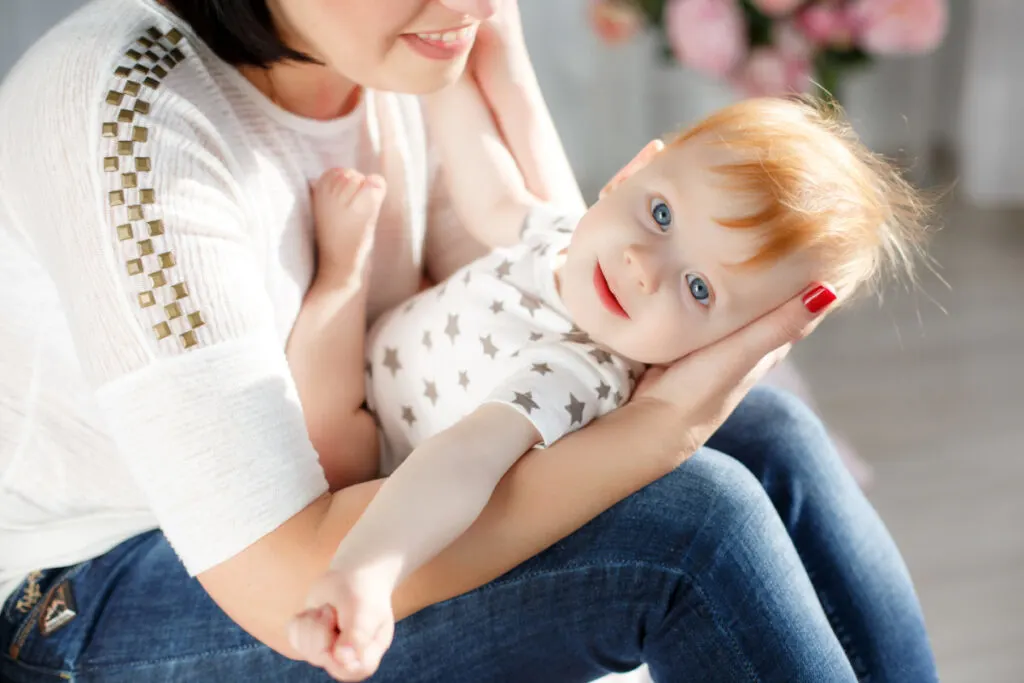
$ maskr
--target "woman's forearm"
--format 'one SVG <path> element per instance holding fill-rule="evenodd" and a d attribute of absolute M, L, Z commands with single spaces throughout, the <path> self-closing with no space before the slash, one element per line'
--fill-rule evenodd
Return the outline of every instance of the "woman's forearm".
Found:
<path fill-rule="evenodd" d="M 655 403 L 635 402 L 570 435 L 548 449 L 523 456 L 502 480 L 479 518 L 464 534 L 398 586 L 393 599 L 396 618 L 403 618 L 427 606 L 461 594 L 487 583 L 568 535 L 622 499 L 669 472 L 683 457 L 676 444 L 671 411 Z M 273 532 L 224 563 L 202 574 L 200 580 L 219 605 L 248 632 L 285 655 L 293 655 L 285 635 L 287 620 L 303 609 L 305 597 L 312 582 L 327 570 L 336 548 L 368 505 L 381 482 L 375 480 L 320 498 Z"/>
<path fill-rule="evenodd" d="M 517 163 L 530 192 L 542 199 L 571 210 L 585 210 L 586 206 L 571 166 L 543 96 L 525 45 L 516 39 L 500 52 L 499 63 L 487 65 L 478 74 L 481 90 L 488 102 L 502 135 Z"/>

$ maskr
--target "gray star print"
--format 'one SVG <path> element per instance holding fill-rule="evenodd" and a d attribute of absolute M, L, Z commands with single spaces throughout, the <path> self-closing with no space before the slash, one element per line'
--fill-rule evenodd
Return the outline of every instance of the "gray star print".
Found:
<path fill-rule="evenodd" d="M 618 405 L 622 403 L 622 398 L 623 400 L 622 394 L 618 391 L 616 391 L 613 398 L 615 403 Z"/>
<path fill-rule="evenodd" d="M 595 348 L 588 353 L 600 364 L 610 364 L 612 361 L 612 355 L 603 349 Z"/>
<path fill-rule="evenodd" d="M 537 373 L 543 376 L 553 372 L 550 367 L 547 363 L 534 363 L 532 366 L 532 371 Z"/>
<path fill-rule="evenodd" d="M 480 340 L 483 346 L 483 352 L 494 360 L 499 349 L 493 344 L 492 335 L 488 335 L 485 337 L 481 337 Z"/>
<path fill-rule="evenodd" d="M 507 258 L 496 268 L 496 274 L 499 278 L 503 278 L 509 276 L 512 264 Z"/>
<path fill-rule="evenodd" d="M 578 400 L 574 395 L 570 393 L 570 403 L 565 406 L 565 409 L 569 412 L 571 419 L 571 424 L 582 424 L 583 412 L 585 408 L 585 403 Z"/>
<path fill-rule="evenodd" d="M 445 334 L 450 337 L 452 345 L 454 344 L 455 338 L 459 335 L 458 318 L 458 314 L 449 314 L 447 325 L 444 331 Z"/>
<path fill-rule="evenodd" d="M 436 405 L 438 394 L 436 384 L 437 383 L 424 380 L 425 388 L 424 392 L 424 396 L 430 400 L 432 405 Z"/>
<path fill-rule="evenodd" d="M 468 373 L 465 371 L 459 371 L 459 385 L 463 387 L 464 389 L 468 389 L 468 386 L 470 381 L 468 377 Z"/>
<path fill-rule="evenodd" d="M 535 311 L 541 308 L 541 303 L 537 298 L 526 294 L 522 294 L 520 302 L 520 305 L 527 309 L 532 319 Z"/>
<path fill-rule="evenodd" d="M 395 348 L 385 347 L 385 358 L 383 362 L 384 366 L 391 370 L 393 377 L 395 376 L 398 370 L 402 368 L 402 366 L 398 358 L 398 350 Z"/>
<path fill-rule="evenodd" d="M 512 402 L 522 407 L 529 416 L 533 409 L 539 409 L 539 405 L 535 403 L 532 396 L 532 392 L 527 392 L 524 394 L 519 392 L 515 392 L 515 398 Z"/>
<path fill-rule="evenodd" d="M 412 408 L 409 406 L 403 406 L 402 411 L 402 420 L 406 422 L 411 427 L 416 420 L 417 419 L 414 414 Z"/>
<path fill-rule="evenodd" d="M 495 314 L 503 312 L 504 308 L 503 302 L 495 299 L 489 309 Z"/>
<path fill-rule="evenodd" d="M 590 343 L 591 341 L 588 335 L 574 324 L 569 333 L 562 333 L 562 341 L 578 343 Z"/>
<path fill-rule="evenodd" d="M 611 390 L 611 387 L 602 381 L 600 385 L 596 389 L 597 395 L 598 393 L 598 398 L 602 400 L 607 399 Z"/>
<path fill-rule="evenodd" d="M 628 371 L 628 378 L 631 386 L 636 383 L 637 379 L 637 375 L 631 367 Z"/>
<path fill-rule="evenodd" d="M 407 303 L 403 310 L 406 313 L 410 312 L 414 306 L 415 305 L 415 301 L 409 301 L 411 302 Z"/>
<path fill-rule="evenodd" d="M 559 217 L 555 222 L 554 231 L 562 233 L 571 233 L 572 229 L 567 225 L 568 221 L 565 217 Z"/>
<path fill-rule="evenodd" d="M 428 350 L 432 350 L 432 345 L 431 334 L 429 330 L 423 332 L 422 343 Z"/>
<path fill-rule="evenodd" d="M 468 285 L 470 283 L 472 271 L 467 270 L 467 272 L 466 272 L 463 280 L 464 284 Z"/>
<path fill-rule="evenodd" d="M 538 332 L 531 332 L 530 335 L 530 341 L 533 342 L 539 341 L 543 338 L 543 334 Z"/>

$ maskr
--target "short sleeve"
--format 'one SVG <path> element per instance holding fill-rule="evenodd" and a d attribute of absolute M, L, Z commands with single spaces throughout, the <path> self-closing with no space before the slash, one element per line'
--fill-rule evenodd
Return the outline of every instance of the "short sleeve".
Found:
<path fill-rule="evenodd" d="M 206 85 L 190 47 L 179 32 L 150 30 L 100 74 L 77 68 L 73 59 L 51 65 L 49 94 L 33 85 L 33 69 L 19 71 L 0 102 L 0 119 L 17 120 L 0 139 L 0 184 L 12 220 L 55 285 L 83 372 L 91 384 L 119 452 L 169 540 L 191 573 L 196 574 L 224 561 L 277 527 L 326 491 L 326 483 L 307 434 L 296 391 L 274 323 L 274 315 L 233 158 L 221 130 L 228 116 L 202 105 Z M 40 113 L 38 117 L 11 117 L 12 93 L 36 93 L 17 105 Z M 100 80 L 103 90 L 82 86 Z"/>
<path fill-rule="evenodd" d="M 591 344 L 561 344 L 538 344 L 523 349 L 514 357 L 506 360 L 505 377 L 483 402 L 505 404 L 519 412 L 534 424 L 546 448 L 567 434 L 583 427 L 596 418 L 613 411 L 629 399 L 634 368 L 623 359 Z"/>
<path fill-rule="evenodd" d="M 547 203 L 542 203 L 534 206 L 527 215 L 523 223 L 520 234 L 521 241 L 526 241 L 538 237 L 542 237 L 546 235 L 571 235 L 580 219 L 582 214 L 569 213 L 563 208 Z"/>

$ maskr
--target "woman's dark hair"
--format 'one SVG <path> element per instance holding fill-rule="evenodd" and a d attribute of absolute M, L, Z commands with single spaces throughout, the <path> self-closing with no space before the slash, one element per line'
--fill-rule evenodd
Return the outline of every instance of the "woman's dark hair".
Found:
<path fill-rule="evenodd" d="M 274 25 L 266 0 L 171 0 L 167 4 L 192 27 L 193 31 L 223 60 L 235 66 L 247 65 L 265 68 L 281 60 L 293 60 L 312 63 L 317 61 L 311 57 L 288 47 L 281 39 Z"/>

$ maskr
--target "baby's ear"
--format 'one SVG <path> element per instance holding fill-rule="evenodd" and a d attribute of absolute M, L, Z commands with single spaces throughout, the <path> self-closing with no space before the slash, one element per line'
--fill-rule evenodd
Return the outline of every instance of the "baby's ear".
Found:
<path fill-rule="evenodd" d="M 610 192 L 640 169 L 647 165 L 655 156 L 663 150 L 665 146 L 663 141 L 657 139 L 651 141 L 639 152 L 635 155 L 633 159 L 617 172 L 613 178 L 606 184 L 599 194 L 599 198 L 603 198 L 606 194 Z"/>

